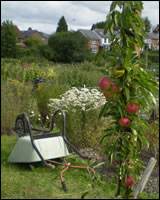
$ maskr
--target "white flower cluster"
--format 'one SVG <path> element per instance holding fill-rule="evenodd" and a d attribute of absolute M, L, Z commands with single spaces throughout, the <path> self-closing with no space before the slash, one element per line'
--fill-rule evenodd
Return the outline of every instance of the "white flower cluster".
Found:
<path fill-rule="evenodd" d="M 94 110 L 100 106 L 103 106 L 101 105 L 105 104 L 106 100 L 103 94 L 101 93 L 96 89 L 91 89 L 85 88 L 77 89 L 76 87 L 72 87 L 72 88 L 73 89 L 69 90 L 62 95 L 61 94 L 60 99 L 50 99 L 50 104 L 48 105 L 52 110 L 61 109 L 67 111 L 65 112 L 70 111 L 71 108 L 73 112 L 76 112 L 77 107 L 78 108 L 84 111 Z"/>

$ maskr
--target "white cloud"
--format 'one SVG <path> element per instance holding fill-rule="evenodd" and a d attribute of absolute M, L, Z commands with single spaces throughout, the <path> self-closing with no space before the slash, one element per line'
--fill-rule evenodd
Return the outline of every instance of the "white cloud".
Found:
<path fill-rule="evenodd" d="M 112 1 L 1 1 L 1 21 L 8 19 L 13 21 L 13 23 L 17 25 L 21 30 L 28 29 L 29 26 L 40 31 L 47 33 L 52 33 L 56 30 L 59 19 L 64 16 L 68 25 L 69 31 L 70 29 L 87 28 L 91 28 L 92 24 L 102 21 L 105 21 L 107 15 L 109 11 L 110 7 Z M 142 17 L 148 16 L 149 19 L 154 26 L 159 23 L 159 1 L 143 1 L 144 5 L 144 9 L 142 13 Z"/>

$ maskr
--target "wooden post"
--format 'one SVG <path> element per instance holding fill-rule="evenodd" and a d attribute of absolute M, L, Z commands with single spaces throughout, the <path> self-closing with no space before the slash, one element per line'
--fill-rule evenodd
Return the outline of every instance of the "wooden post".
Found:
<path fill-rule="evenodd" d="M 151 157 L 146 168 L 143 174 L 142 178 L 138 184 L 134 192 L 134 199 L 138 199 L 137 198 L 139 194 L 140 193 L 142 192 L 150 176 L 157 161 L 156 159 L 152 157 L 152 159 Z"/>

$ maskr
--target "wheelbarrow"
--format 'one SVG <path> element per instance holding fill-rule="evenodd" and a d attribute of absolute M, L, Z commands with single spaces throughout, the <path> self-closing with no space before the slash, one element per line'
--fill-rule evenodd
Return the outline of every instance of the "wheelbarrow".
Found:
<path fill-rule="evenodd" d="M 61 165 L 66 167 L 60 172 L 60 176 L 62 185 L 65 192 L 67 192 L 67 188 L 64 181 L 63 177 L 63 173 L 68 169 L 70 168 L 74 168 L 87 169 L 95 173 L 95 172 L 92 168 L 83 166 L 75 166 L 71 165 L 66 162 L 65 157 L 69 155 L 69 152 L 67 146 L 68 144 L 73 150 L 73 151 L 81 157 L 85 159 L 90 159 L 94 158 L 90 156 L 85 156 L 80 153 L 75 146 L 72 145 L 68 140 L 66 136 L 66 124 L 65 113 L 61 110 L 57 110 L 54 114 L 52 118 L 50 129 L 51 130 L 44 130 L 33 128 L 30 122 L 28 115 L 25 113 L 18 115 L 16 119 L 15 126 L 13 129 L 18 137 L 18 140 L 8 159 L 8 162 L 15 163 L 29 163 L 42 162 L 44 166 L 49 167 L 47 168 L 55 169 L 55 165 Z M 62 131 L 54 133 L 51 131 L 53 131 L 57 114 L 61 114 L 62 118 L 63 118 L 62 123 L 63 121 Z M 58 158 L 63 159 L 63 162 L 58 162 L 54 160 Z"/>

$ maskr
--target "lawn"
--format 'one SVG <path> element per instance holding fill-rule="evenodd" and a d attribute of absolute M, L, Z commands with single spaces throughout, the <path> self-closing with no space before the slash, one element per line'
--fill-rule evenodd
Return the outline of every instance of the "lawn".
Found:
<path fill-rule="evenodd" d="M 112 198 L 114 194 L 116 188 L 114 183 L 107 183 L 100 178 L 94 183 L 95 191 L 93 191 L 92 187 L 92 183 L 89 176 L 88 171 L 84 169 L 70 169 L 64 173 L 64 178 L 68 191 L 67 193 L 63 191 L 59 175 L 60 172 L 63 168 L 63 166 L 57 166 L 55 170 L 49 169 L 44 167 L 40 164 L 35 167 L 35 166 L 30 167 L 29 165 L 25 164 L 16 164 L 8 163 L 7 159 L 15 144 L 17 140 L 16 136 L 1 136 L 1 142 L 2 146 L 1 147 L 2 154 L 1 161 L 1 175 L 2 173 L 1 182 L 1 187 L 2 191 L 1 198 L 4 199 L 80 199 L 87 191 L 86 198 L 90 199 L 95 198 L 102 198 L 100 199 L 107 198 Z M 78 165 L 87 166 L 87 162 L 82 161 L 74 156 L 69 156 L 66 160 L 73 165 Z M 98 174 L 95 176 L 99 177 Z"/>
<path fill-rule="evenodd" d="M 59 174 L 63 168 L 63 166 L 57 166 L 55 170 L 50 169 L 43 167 L 40 163 L 36 165 L 18 164 L 13 164 L 7 162 L 8 157 L 12 150 L 17 140 L 17 136 L 1 136 L 1 175 L 1 199 L 79 199 L 83 198 L 92 199 L 115 199 L 114 195 L 116 191 L 116 185 L 115 180 L 109 181 L 104 180 L 96 170 L 96 181 L 91 181 L 90 177 L 87 170 L 83 169 L 70 169 L 63 174 L 63 175 L 68 191 L 67 193 L 63 190 L 60 179 Z M 71 155 L 66 158 L 67 162 L 72 163 L 70 164 L 75 165 L 88 166 L 89 162 L 80 159 L 76 156 Z M 157 194 L 151 195 L 143 194 L 143 199 L 159 199 Z"/>

